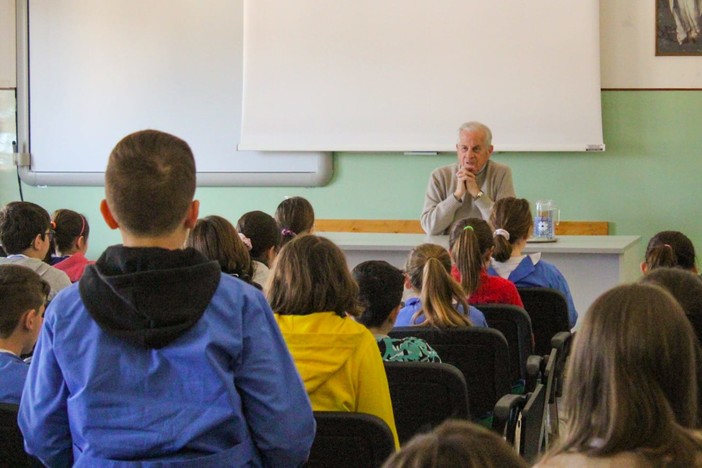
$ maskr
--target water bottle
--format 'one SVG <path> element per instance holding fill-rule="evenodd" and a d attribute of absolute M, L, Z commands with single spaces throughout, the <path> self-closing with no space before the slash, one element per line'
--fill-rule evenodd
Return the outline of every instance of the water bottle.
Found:
<path fill-rule="evenodd" d="M 555 239 L 555 226 L 560 220 L 560 213 L 553 200 L 538 200 L 536 203 L 536 214 L 534 220 L 534 237 L 538 239 L 549 240 Z"/>

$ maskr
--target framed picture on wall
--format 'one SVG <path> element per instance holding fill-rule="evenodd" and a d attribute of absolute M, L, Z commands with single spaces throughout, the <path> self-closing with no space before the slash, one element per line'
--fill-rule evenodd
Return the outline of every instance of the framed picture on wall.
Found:
<path fill-rule="evenodd" d="M 663 56 L 702 56 L 702 2 L 698 0 L 656 0 L 656 56 Z"/>

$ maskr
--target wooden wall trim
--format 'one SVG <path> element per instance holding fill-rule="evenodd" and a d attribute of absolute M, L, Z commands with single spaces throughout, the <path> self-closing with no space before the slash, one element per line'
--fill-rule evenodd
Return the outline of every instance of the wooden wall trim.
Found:
<path fill-rule="evenodd" d="M 320 232 L 347 232 L 370 233 L 405 233 L 420 234 L 424 233 L 421 227 L 419 220 L 380 220 L 358 219 L 315 219 L 315 231 Z M 609 235 L 609 223 L 605 221 L 561 221 L 556 227 L 556 235 Z"/>

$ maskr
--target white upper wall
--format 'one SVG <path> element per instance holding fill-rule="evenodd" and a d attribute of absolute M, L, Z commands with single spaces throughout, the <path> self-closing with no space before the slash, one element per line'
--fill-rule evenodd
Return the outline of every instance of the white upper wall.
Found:
<path fill-rule="evenodd" d="M 603 89 L 614 88 L 702 88 L 702 58 L 694 56 L 655 56 L 655 27 L 656 1 L 628 0 L 600 0 L 601 74 L 601 85 Z"/>
<path fill-rule="evenodd" d="M 16 88 L 16 62 L 15 58 L 16 40 L 15 17 L 15 0 L 0 0 L 0 88 Z"/>
<path fill-rule="evenodd" d="M 697 57 L 655 57 L 655 1 L 627 0 L 600 0 L 601 70 L 603 88 L 702 88 L 702 68 Z M 0 0 L 0 88 L 12 88 L 16 87 L 15 34 L 15 0 Z"/>

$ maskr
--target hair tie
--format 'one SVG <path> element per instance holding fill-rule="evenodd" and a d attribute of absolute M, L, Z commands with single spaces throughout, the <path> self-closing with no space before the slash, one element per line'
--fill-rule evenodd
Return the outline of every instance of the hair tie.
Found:
<path fill-rule="evenodd" d="M 510 239 L 510 235 L 508 231 L 504 229 L 499 228 L 494 231 L 494 237 L 501 236 L 505 238 L 508 242 Z"/>
<path fill-rule="evenodd" d="M 252 244 L 251 240 L 242 233 L 238 233 L 239 236 L 241 240 L 250 252 L 251 249 L 252 251 Z"/>
<path fill-rule="evenodd" d="M 474 228 L 470 225 L 466 225 L 463 229 L 463 231 L 469 230 L 474 231 Z"/>
<path fill-rule="evenodd" d="M 673 250 L 671 245 L 669 244 L 663 244 L 663 246 L 671 249 L 672 250 Z"/>
<path fill-rule="evenodd" d="M 293 237 L 297 235 L 295 232 L 289 229 L 285 228 L 286 229 L 282 229 L 281 233 L 284 237 L 285 236 Z"/>
<path fill-rule="evenodd" d="M 83 215 L 80 215 L 82 221 L 82 225 L 81 230 L 78 236 L 79 237 L 83 236 L 84 230 L 85 230 L 86 222 L 86 221 Z"/>

